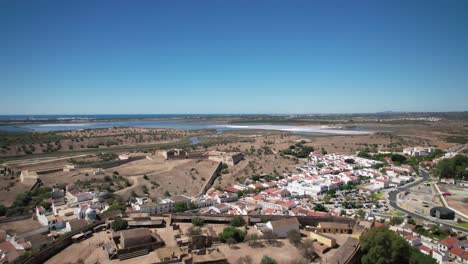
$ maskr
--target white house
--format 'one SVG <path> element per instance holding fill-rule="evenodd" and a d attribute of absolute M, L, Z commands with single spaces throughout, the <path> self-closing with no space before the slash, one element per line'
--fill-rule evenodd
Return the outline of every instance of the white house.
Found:
<path fill-rule="evenodd" d="M 266 227 L 269 228 L 276 237 L 283 238 L 287 237 L 288 233 L 289 232 L 293 230 L 299 231 L 299 225 L 300 225 L 296 217 L 292 217 L 294 218 L 287 218 L 279 220 L 275 220 L 267 222 Z"/>
<path fill-rule="evenodd" d="M 36 210 L 36 216 L 39 223 L 44 226 L 48 226 L 50 230 L 56 230 L 61 229 L 65 227 L 65 223 L 63 221 L 60 217 L 57 217 L 50 212 L 48 212 L 42 207 L 37 205 Z"/>

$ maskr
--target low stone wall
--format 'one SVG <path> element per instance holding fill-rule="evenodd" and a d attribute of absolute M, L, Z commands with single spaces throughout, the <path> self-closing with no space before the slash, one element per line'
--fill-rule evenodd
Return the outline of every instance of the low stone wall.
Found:
<path fill-rule="evenodd" d="M 202 190 L 200 194 L 204 194 L 211 187 L 218 176 L 220 175 L 221 171 L 222 164 L 223 163 L 219 162 L 216 168 L 213 173 L 209 178 Z"/>
<path fill-rule="evenodd" d="M 146 159 L 146 156 L 134 156 L 129 158 L 125 160 L 117 160 L 105 162 L 94 163 L 90 164 L 79 165 L 76 167 L 83 168 L 95 168 L 106 169 L 120 166 L 129 162 L 145 159 Z"/>
<path fill-rule="evenodd" d="M 39 175 L 43 175 L 57 172 L 63 171 L 63 168 L 52 168 L 54 169 L 49 169 L 35 172 Z"/>
<path fill-rule="evenodd" d="M 21 215 L 10 217 L 4 217 L 0 218 L 0 223 L 6 223 L 11 222 L 18 221 L 30 218 L 32 217 L 32 213 L 26 213 L 28 214 Z"/>
<path fill-rule="evenodd" d="M 94 227 L 95 227 L 104 223 L 104 221 L 99 221 L 91 224 L 82 229 L 75 232 L 70 233 L 54 242 L 50 245 L 42 250 L 34 254 L 24 261 L 23 263 L 28 264 L 40 264 L 45 262 L 52 257 L 73 243 L 71 238 L 75 235 L 82 232 L 92 231 Z"/>
<path fill-rule="evenodd" d="M 307 226 L 317 226 L 321 222 L 325 222 L 344 223 L 353 226 L 356 224 L 356 220 L 351 218 L 332 216 L 322 216 L 318 217 L 314 216 L 293 216 L 273 215 L 251 216 L 245 215 L 247 216 L 243 216 L 246 220 L 247 223 L 253 223 L 252 219 L 260 218 L 265 221 L 296 217 L 301 225 L 304 227 Z M 171 214 L 171 222 L 190 222 L 192 218 L 196 217 L 201 218 L 208 223 L 228 223 L 236 216 L 232 215 L 223 215 L 197 214 L 179 213 Z"/>

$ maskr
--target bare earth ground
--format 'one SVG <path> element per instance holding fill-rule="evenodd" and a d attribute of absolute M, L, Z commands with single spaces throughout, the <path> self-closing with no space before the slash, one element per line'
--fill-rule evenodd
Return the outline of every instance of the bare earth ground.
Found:
<path fill-rule="evenodd" d="M 442 192 L 449 192 L 452 194 L 449 196 L 445 196 L 445 198 L 450 207 L 451 207 L 463 213 L 464 214 L 468 215 L 468 188 L 465 188 L 452 185 L 448 184 L 438 184 L 439 187 Z"/>
<path fill-rule="evenodd" d="M 0 203 L 4 205 L 5 206 L 11 206 L 13 202 L 14 202 L 17 195 L 17 194 L 22 193 L 27 191 L 32 186 L 27 186 L 21 183 L 19 179 L 19 176 L 15 176 L 13 180 L 10 179 L 10 177 L 0 177 Z"/>
<path fill-rule="evenodd" d="M 93 234 L 93 236 L 79 243 L 73 244 L 62 251 L 45 263 L 52 264 L 75 263 L 81 259 L 85 264 L 104 263 L 137 264 L 142 263 L 150 263 L 158 261 L 157 250 L 147 255 L 126 260 L 121 261 L 117 260 L 109 260 L 106 254 L 102 248 L 103 243 L 110 240 L 110 234 L 105 231 Z M 253 248 L 246 243 L 237 244 L 233 246 L 229 246 L 223 243 L 219 247 L 220 251 L 225 254 L 230 263 L 235 263 L 240 257 L 248 255 L 252 257 L 254 263 L 259 263 L 262 257 L 265 255 L 275 258 L 280 263 L 289 263 L 293 260 L 301 259 L 298 249 L 291 245 L 287 239 L 282 239 L 271 245 L 266 241 L 262 241 L 263 247 L 257 248 Z M 178 231 L 173 231 L 171 226 L 155 230 L 164 241 L 167 247 L 176 246 L 174 235 Z M 217 233 L 225 227 L 225 225 L 212 225 Z M 181 224 L 185 231 L 192 224 Z"/>
<path fill-rule="evenodd" d="M 32 219 L 32 218 L 28 218 L 30 219 L 26 219 L 12 222 L 5 223 L 1 223 L 0 225 L 0 229 L 7 231 L 7 233 L 12 234 L 18 234 L 42 227 L 42 226 L 39 222 Z"/>
<path fill-rule="evenodd" d="M 130 176 L 135 183 L 131 187 L 120 191 L 117 193 L 125 197 L 130 196 L 131 191 L 134 191 L 138 194 L 143 194 L 142 186 L 144 185 L 148 188 L 150 197 L 162 197 L 167 191 L 172 195 L 182 194 L 189 195 L 194 195 L 199 193 L 204 185 L 209 179 L 216 169 L 219 163 L 208 160 L 195 160 L 189 159 L 187 160 L 171 160 L 149 163 L 148 167 L 152 167 L 152 170 L 139 171 L 137 176 Z M 133 164 L 129 163 L 121 167 L 127 166 L 123 168 L 118 167 L 113 169 L 119 172 L 120 176 L 134 175 L 129 173 L 137 171 L 138 164 Z M 143 179 L 146 174 L 148 179 Z"/>
<path fill-rule="evenodd" d="M 121 261 L 117 259 L 109 260 L 106 252 L 102 249 L 102 245 L 106 242 L 110 241 L 112 235 L 103 230 L 102 232 L 94 233 L 93 236 L 79 243 L 73 244 L 62 251 L 47 261 L 48 264 L 54 264 L 75 263 L 81 259 L 86 264 L 92 264 L 99 263 L 103 264 L 108 263 L 130 264 L 153 263 L 159 260 L 157 253 L 157 250 L 146 255 Z M 173 236 L 172 239 L 169 234 L 171 228 L 169 226 L 163 229 L 157 229 L 157 233 L 162 237 L 167 246 L 176 246 Z"/>
<path fill-rule="evenodd" d="M 252 257 L 253 263 L 260 263 L 263 256 L 268 256 L 273 258 L 279 262 L 277 263 L 290 263 L 295 260 L 303 260 L 302 262 L 306 263 L 301 256 L 301 254 L 298 249 L 291 244 L 287 239 L 278 239 L 274 245 L 269 245 L 267 242 L 261 241 L 266 246 L 262 247 L 252 247 L 245 243 L 236 244 L 232 246 L 225 244 L 221 244 L 219 247 L 220 251 L 225 254 L 226 258 L 228 259 L 229 263 L 236 263 L 240 257 L 248 256 Z"/>

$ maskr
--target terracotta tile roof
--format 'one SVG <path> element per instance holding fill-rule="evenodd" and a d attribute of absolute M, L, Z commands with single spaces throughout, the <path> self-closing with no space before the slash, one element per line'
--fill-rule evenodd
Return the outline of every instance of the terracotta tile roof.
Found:
<path fill-rule="evenodd" d="M 236 188 L 231 186 L 228 186 L 224 188 L 224 191 L 233 193 L 237 193 L 239 190 L 240 192 L 240 190 Z"/>
<path fill-rule="evenodd" d="M 466 251 L 462 254 L 464 255 L 459 256 L 463 259 L 466 260 L 468 260 L 468 251 Z"/>
<path fill-rule="evenodd" d="M 383 223 L 379 222 L 375 222 L 374 225 L 374 227 L 378 228 L 379 227 L 383 227 L 386 225 Z"/>
<path fill-rule="evenodd" d="M 457 256 L 462 256 L 465 251 L 465 250 L 459 247 L 453 247 L 448 251 L 451 253 Z"/>
<path fill-rule="evenodd" d="M 449 246 L 453 246 L 455 244 L 459 242 L 459 240 L 457 238 L 453 237 L 447 237 L 439 241 L 439 244 L 449 247 Z"/>
<path fill-rule="evenodd" d="M 327 215 L 326 213 L 313 211 L 309 211 L 308 213 L 307 211 L 307 216 L 313 216 L 318 217 Z"/>
<path fill-rule="evenodd" d="M 273 214 L 276 210 L 273 208 L 267 208 L 263 210 L 263 213 L 266 214 Z"/>
<path fill-rule="evenodd" d="M 418 245 L 418 249 L 421 251 L 424 251 L 430 253 L 432 252 L 432 249 L 424 245 L 420 245 L 419 247 Z"/>

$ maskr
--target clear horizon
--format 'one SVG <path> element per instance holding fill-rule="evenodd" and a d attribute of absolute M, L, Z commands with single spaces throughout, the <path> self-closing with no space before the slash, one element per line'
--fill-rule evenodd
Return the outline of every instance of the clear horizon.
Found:
<path fill-rule="evenodd" d="M 49 1 L 0 1 L 0 26 L 4 39 L 0 44 L 0 115 L 69 115 L 165 113 L 178 114 L 351 114 L 387 112 L 462 112 L 468 110 L 468 35 L 466 31 L 468 23 L 468 1 L 394 1 L 381 3 L 368 0 L 359 2 L 339 1 L 328 2 L 296 1 L 205 1 L 201 2 L 185 1 L 156 2 L 144 1 L 130 4 L 124 1 L 81 1 L 77 2 Z"/>

